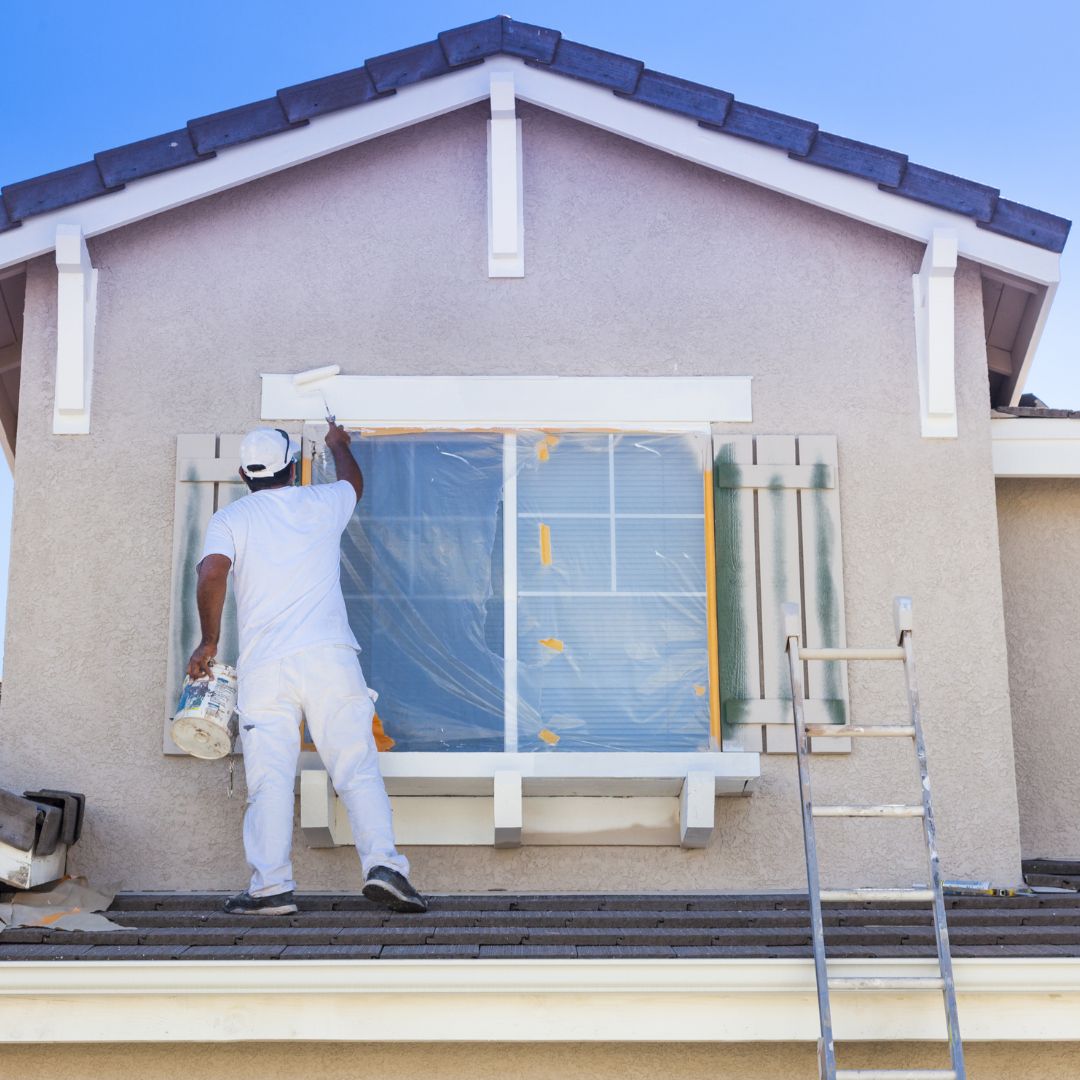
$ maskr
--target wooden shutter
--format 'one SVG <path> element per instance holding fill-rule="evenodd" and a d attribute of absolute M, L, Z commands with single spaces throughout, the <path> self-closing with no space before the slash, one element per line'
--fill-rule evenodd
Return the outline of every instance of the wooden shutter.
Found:
<path fill-rule="evenodd" d="M 163 747 L 165 754 L 183 754 L 172 741 L 169 730 L 178 700 L 187 660 L 201 636 L 195 595 L 196 567 L 200 557 L 206 526 L 214 512 L 243 495 L 246 490 L 237 473 L 240 435 L 179 435 L 177 445 L 177 456 L 167 674 Z M 219 659 L 235 666 L 238 653 L 235 605 L 230 587 L 223 613 Z"/>
<path fill-rule="evenodd" d="M 842 558 L 836 444 L 835 436 L 749 436 L 715 432 L 713 437 L 718 626 L 721 710 L 724 749 L 794 753 L 794 734 L 781 606 L 786 601 L 799 602 L 804 618 L 804 644 L 808 647 L 837 647 L 845 645 Z M 847 671 L 844 663 L 809 663 L 806 674 L 808 723 L 845 723 L 848 715 Z M 814 751 L 849 751 L 850 739 L 814 740 Z"/>

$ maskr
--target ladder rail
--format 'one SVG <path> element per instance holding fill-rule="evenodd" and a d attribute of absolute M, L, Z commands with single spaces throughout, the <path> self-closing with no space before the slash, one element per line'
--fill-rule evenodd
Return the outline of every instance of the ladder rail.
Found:
<path fill-rule="evenodd" d="M 818 1007 L 821 1033 L 818 1045 L 819 1072 L 822 1080 L 835 1080 L 836 1072 L 835 1047 L 831 1017 L 818 866 L 808 758 L 809 741 L 805 731 L 803 668 L 799 653 L 799 638 L 797 633 L 787 638 L 787 646 L 791 686 L 799 785 L 801 804 Z M 789 635 L 792 628 L 789 622 L 787 629 Z"/>
<path fill-rule="evenodd" d="M 887 649 L 801 649 L 801 615 L 797 604 L 784 604 L 783 614 L 790 679 L 811 920 L 812 938 L 821 1033 L 818 1046 L 819 1080 L 887 1075 L 876 1070 L 837 1070 L 829 993 L 830 988 L 870 988 L 865 984 L 891 982 L 871 979 L 830 980 L 828 974 L 821 901 L 903 894 L 932 903 L 938 966 L 941 979 L 909 979 L 904 982 L 942 990 L 952 1070 L 911 1070 L 903 1075 L 965 1079 L 966 1073 L 959 1027 L 954 980 L 927 761 L 911 635 L 911 600 L 897 597 L 894 610 L 898 645 Z M 921 788 L 921 806 L 833 806 L 814 808 L 809 770 L 810 736 L 821 737 L 821 725 L 806 725 L 803 665 L 808 660 L 902 660 L 911 724 L 876 730 L 847 726 L 853 735 L 909 736 L 914 741 Z M 928 889 L 890 890 L 821 890 L 814 823 L 815 816 L 921 816 L 931 881 Z"/>
<path fill-rule="evenodd" d="M 934 929 L 939 965 L 943 981 L 942 993 L 946 1015 L 951 1065 L 959 1080 L 966 1076 L 960 1032 L 950 945 L 943 896 L 935 817 L 933 811 L 926 750 L 921 721 L 921 706 L 916 676 L 914 654 L 911 639 L 910 600 L 898 599 L 896 604 L 897 626 L 901 646 L 904 651 L 904 673 L 912 725 L 915 730 L 915 746 L 921 784 L 924 813 L 922 817 L 933 896 Z"/>

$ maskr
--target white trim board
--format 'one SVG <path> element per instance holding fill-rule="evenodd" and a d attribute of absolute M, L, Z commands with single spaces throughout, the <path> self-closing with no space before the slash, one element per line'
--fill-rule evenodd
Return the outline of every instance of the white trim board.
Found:
<path fill-rule="evenodd" d="M 314 119 L 306 126 L 219 151 L 215 158 L 131 183 L 127 188 L 26 220 L 20 227 L 0 235 L 0 270 L 53 249 L 58 222 L 77 222 L 90 237 L 489 98 L 492 67 L 513 75 L 517 98 L 780 193 L 922 242 L 928 241 L 935 227 L 955 227 L 961 256 L 1044 285 L 1059 280 L 1059 255 L 980 228 L 970 218 L 882 191 L 873 182 L 793 160 L 783 151 L 701 128 L 694 120 L 620 98 L 604 89 L 533 67 L 516 58 L 500 55 L 477 65 L 397 90 L 394 95 Z"/>
<path fill-rule="evenodd" d="M 1003 478 L 1080 478 L 1080 419 L 1064 418 L 994 417 L 991 422 L 992 456 L 995 477 Z"/>
<path fill-rule="evenodd" d="M 444 423 L 454 426 L 499 427 L 544 427 L 559 424 L 633 425 L 680 424 L 706 425 L 710 422 L 752 422 L 751 376 L 644 377 L 628 376 L 378 376 L 340 375 L 321 381 L 314 392 L 294 386 L 292 374 L 263 374 L 261 416 L 267 420 L 324 420 L 325 412 L 322 395 L 338 418 L 359 424 L 392 425 Z"/>
<path fill-rule="evenodd" d="M 0 1044 L 306 1041 L 748 1042 L 815 1041 L 819 1034 L 812 959 L 554 960 L 443 960 L 6 962 L 0 993 Z M 991 958 L 953 960 L 964 1042 L 1080 1041 L 1080 958 Z M 834 992 L 831 997 L 836 1038 L 857 1041 L 941 1040 L 945 1030 L 940 995 L 924 991 Z M 832 960 L 831 973 L 838 976 L 936 976 L 934 960 Z"/>

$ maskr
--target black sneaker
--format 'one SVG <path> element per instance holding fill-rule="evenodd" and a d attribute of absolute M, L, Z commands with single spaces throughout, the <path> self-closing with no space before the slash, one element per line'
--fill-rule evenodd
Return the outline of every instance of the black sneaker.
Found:
<path fill-rule="evenodd" d="M 427 911 L 428 905 L 427 899 L 413 887 L 405 876 L 389 867 L 376 865 L 368 874 L 362 892 L 365 898 L 400 913 L 422 913 Z"/>
<path fill-rule="evenodd" d="M 225 900 L 223 907 L 226 913 L 242 915 L 284 915 L 296 913 L 298 909 L 294 901 L 293 891 L 288 891 L 261 897 L 253 897 L 245 891 Z"/>

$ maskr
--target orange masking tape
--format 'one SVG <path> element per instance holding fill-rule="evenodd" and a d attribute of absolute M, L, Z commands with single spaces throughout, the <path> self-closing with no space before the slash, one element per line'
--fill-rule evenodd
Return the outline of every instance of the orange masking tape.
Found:
<path fill-rule="evenodd" d="M 540 560 L 543 566 L 548 566 L 552 565 L 552 552 L 550 527 L 542 522 L 539 526 L 540 554 Z"/>

